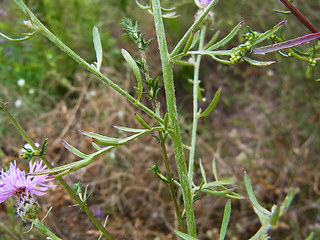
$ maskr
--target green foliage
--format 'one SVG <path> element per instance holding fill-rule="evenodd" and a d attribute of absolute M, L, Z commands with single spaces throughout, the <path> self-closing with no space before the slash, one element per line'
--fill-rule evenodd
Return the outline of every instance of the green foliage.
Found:
<path fill-rule="evenodd" d="M 32 39 L 20 44 L 16 44 L 6 41 L 0 45 L 0 76 L 6 88 L 16 89 L 16 81 L 21 78 L 25 79 L 29 87 L 39 92 L 45 91 L 50 95 L 62 96 L 74 83 L 74 73 L 79 70 L 79 66 L 74 62 L 69 60 L 68 56 L 61 54 L 60 50 L 56 48 L 40 35 L 36 35 Z M 81 0 L 75 0 L 67 1 L 59 0 L 55 1 L 41 0 L 30 0 L 25 2 L 36 12 L 43 23 L 64 42 L 90 62 L 93 62 L 94 57 L 91 37 L 92 29 L 95 24 L 101 25 L 103 24 L 100 13 L 101 5 L 109 5 L 103 1 Z M 1 24 L 1 32 L 11 36 L 19 36 L 19 32 L 25 32 L 26 28 L 12 22 L 12 19 L 5 19 Z M 109 32 L 103 29 L 102 36 L 104 40 L 102 43 L 104 49 L 112 49 L 116 41 L 111 37 Z M 12 4 L 8 4 L 7 15 L 19 15 L 18 22 L 25 18 L 18 10 L 16 6 Z M 119 51 L 110 51 L 106 54 L 113 56 L 119 55 Z"/>

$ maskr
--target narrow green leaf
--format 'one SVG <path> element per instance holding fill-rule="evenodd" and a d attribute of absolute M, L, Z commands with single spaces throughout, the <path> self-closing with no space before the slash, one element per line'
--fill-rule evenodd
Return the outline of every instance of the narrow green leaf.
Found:
<path fill-rule="evenodd" d="M 311 234 L 304 240 L 313 240 L 314 238 L 314 232 L 309 233 Z"/>
<path fill-rule="evenodd" d="M 186 54 L 189 50 L 191 46 L 191 45 L 193 42 L 195 35 L 195 34 L 193 30 L 192 33 L 191 33 L 187 42 L 183 51 L 184 54 Z"/>
<path fill-rule="evenodd" d="M 214 44 L 220 34 L 220 33 L 219 29 L 213 36 L 210 40 L 203 48 L 203 50 L 207 49 L 212 45 Z"/>
<path fill-rule="evenodd" d="M 116 146 L 124 144 L 123 139 L 114 138 L 101 135 L 96 133 L 85 131 L 80 131 L 81 133 L 82 134 L 91 138 L 92 138 L 95 143 L 98 144 L 106 146 Z"/>
<path fill-rule="evenodd" d="M 187 61 L 178 60 L 174 60 L 175 63 L 180 65 L 183 66 L 194 66 L 194 63 Z"/>
<path fill-rule="evenodd" d="M 284 215 L 282 214 L 288 209 L 290 205 L 293 200 L 295 194 L 295 190 L 293 187 L 286 196 L 283 202 L 282 203 L 280 209 L 281 207 L 281 211 L 280 215 Z"/>
<path fill-rule="evenodd" d="M 135 112 L 135 117 L 138 122 L 144 127 L 145 127 L 145 128 L 150 130 L 152 128 L 136 113 Z"/>
<path fill-rule="evenodd" d="M 231 214 L 231 202 L 232 201 L 228 200 L 225 206 L 223 219 L 221 227 L 219 240 L 224 240 L 225 238 L 227 229 Z"/>
<path fill-rule="evenodd" d="M 215 158 L 214 160 L 213 158 L 212 166 L 212 170 L 214 177 L 216 181 L 219 181 L 217 173 L 216 162 Z"/>
<path fill-rule="evenodd" d="M 195 35 L 191 44 L 190 48 L 188 49 L 192 49 L 197 43 L 200 39 L 200 30 L 198 30 L 195 34 Z"/>
<path fill-rule="evenodd" d="M 137 102 L 140 101 L 142 94 L 143 89 L 142 84 L 142 80 L 140 70 L 136 62 L 135 61 L 128 52 L 124 49 L 121 50 L 121 51 L 124 58 L 127 62 L 133 71 L 135 75 L 137 82 L 138 86 L 137 91 L 138 89 L 138 95 Z"/>
<path fill-rule="evenodd" d="M 219 88 L 216 93 L 214 97 L 209 105 L 206 110 L 199 114 L 198 113 L 198 118 L 204 117 L 209 115 L 215 108 L 218 102 L 220 97 L 221 89 Z"/>
<path fill-rule="evenodd" d="M 269 222 L 272 226 L 276 226 L 278 223 L 278 221 L 280 216 L 280 212 L 281 212 L 279 207 L 277 206 L 276 205 L 274 210 L 273 208 L 272 214 L 270 218 Z"/>
<path fill-rule="evenodd" d="M 284 14 L 288 15 L 291 14 L 291 11 L 287 11 L 275 9 L 272 10 L 277 13 Z"/>
<path fill-rule="evenodd" d="M 199 102 L 204 102 L 205 100 L 206 99 L 202 97 L 201 91 L 205 90 L 198 85 L 197 95 Z"/>
<path fill-rule="evenodd" d="M 248 57 L 244 56 L 243 59 L 250 64 L 256 66 L 268 66 L 275 63 L 275 61 L 261 61 L 252 59 Z"/>
<path fill-rule="evenodd" d="M 221 191 L 217 191 L 203 188 L 202 187 L 201 192 L 203 192 L 210 195 L 217 196 L 226 196 L 232 192 L 233 190 L 234 189 L 229 189 Z"/>
<path fill-rule="evenodd" d="M 169 126 L 168 123 L 169 125 L 169 116 L 167 111 L 164 117 L 164 126 L 166 130 Z"/>
<path fill-rule="evenodd" d="M 272 36 L 272 35 L 286 24 L 286 21 L 283 21 L 281 22 L 276 25 L 271 29 L 263 33 L 257 38 L 253 41 L 251 42 L 252 44 L 252 46 L 257 44 Z"/>
<path fill-rule="evenodd" d="M 136 4 L 139 5 L 137 6 L 144 10 L 147 10 L 151 8 L 151 6 L 149 5 L 143 5 L 136 0 Z"/>
<path fill-rule="evenodd" d="M 75 155 L 81 158 L 86 158 L 88 155 L 85 154 L 80 151 L 71 145 L 69 144 L 64 140 L 60 140 L 61 144 L 69 151 L 73 153 Z"/>
<path fill-rule="evenodd" d="M 230 185 L 234 183 L 235 181 L 234 179 L 230 178 L 228 179 L 217 181 L 213 181 L 205 184 L 204 188 L 219 187 L 225 186 L 226 185 Z"/>
<path fill-rule="evenodd" d="M 186 240 L 198 240 L 198 239 L 191 236 L 185 233 L 179 231 L 175 231 L 176 235 L 178 235 L 181 239 Z"/>
<path fill-rule="evenodd" d="M 144 129 L 137 129 L 131 128 L 120 126 L 113 126 L 117 129 L 125 132 L 136 133 L 140 133 L 146 130 Z"/>
<path fill-rule="evenodd" d="M 199 164 L 201 172 L 202 177 L 205 184 L 207 183 L 206 176 L 206 174 L 203 166 L 202 163 L 201 159 L 200 158 Z"/>
<path fill-rule="evenodd" d="M 122 139 L 114 138 L 101 135 L 96 133 L 84 131 L 79 131 L 84 135 L 92 138 L 95 143 L 105 146 L 117 146 L 122 145 L 148 132 L 149 132 L 149 130 L 145 130 L 133 135 Z M 103 149 L 105 149 L 104 147 Z"/>
<path fill-rule="evenodd" d="M 99 72 L 101 67 L 102 61 L 102 48 L 100 36 L 98 29 L 95 25 L 93 28 L 93 42 L 96 55 L 97 62 L 96 63 L 96 68 Z"/>
<path fill-rule="evenodd" d="M 244 23 L 244 21 L 242 21 L 234 28 L 233 28 L 231 32 L 224 38 L 215 44 L 207 48 L 209 50 L 213 50 L 218 48 L 224 45 L 229 42 L 229 41 L 233 39 L 233 37 L 237 34 Z"/>
<path fill-rule="evenodd" d="M 258 202 L 254 194 L 252 186 L 249 178 L 245 170 L 244 172 L 244 179 L 245 187 L 249 197 L 251 203 L 255 211 L 259 218 L 262 225 L 264 225 L 269 222 L 268 220 L 271 214 L 268 210 L 262 207 Z"/>
<path fill-rule="evenodd" d="M 96 144 L 97 143 L 91 142 L 91 144 L 95 149 L 99 151 L 103 149 L 103 148 Z"/>

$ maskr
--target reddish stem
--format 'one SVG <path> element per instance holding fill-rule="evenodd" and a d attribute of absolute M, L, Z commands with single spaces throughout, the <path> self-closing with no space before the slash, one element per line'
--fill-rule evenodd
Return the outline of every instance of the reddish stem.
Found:
<path fill-rule="evenodd" d="M 312 33 L 316 33 L 320 31 L 303 15 L 295 6 L 294 6 L 287 0 L 280 0 L 291 12 L 291 13 L 301 21 Z"/>

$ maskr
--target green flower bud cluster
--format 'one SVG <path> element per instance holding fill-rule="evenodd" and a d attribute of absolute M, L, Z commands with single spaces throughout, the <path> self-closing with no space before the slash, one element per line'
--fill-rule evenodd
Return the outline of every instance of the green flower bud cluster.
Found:
<path fill-rule="evenodd" d="M 240 62 L 243 57 L 244 57 L 245 53 L 252 50 L 252 46 L 253 46 L 252 42 L 256 40 L 260 35 L 258 32 L 250 30 L 251 31 L 247 33 L 242 36 L 247 40 L 245 43 L 238 46 L 232 49 L 232 53 L 229 60 L 230 60 L 230 62 L 234 64 Z"/>
<path fill-rule="evenodd" d="M 240 62 L 241 58 L 242 59 L 246 52 L 251 51 L 252 47 L 252 41 L 248 41 L 232 49 L 232 51 L 229 61 L 234 64 Z"/>
<path fill-rule="evenodd" d="M 315 67 L 317 64 L 317 60 L 312 58 L 310 58 L 308 62 L 310 63 L 308 64 L 312 67 Z"/>

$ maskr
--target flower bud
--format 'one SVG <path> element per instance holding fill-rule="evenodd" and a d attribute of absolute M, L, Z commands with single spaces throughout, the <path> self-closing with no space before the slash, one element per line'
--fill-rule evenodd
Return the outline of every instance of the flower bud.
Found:
<path fill-rule="evenodd" d="M 19 198 L 17 202 L 17 213 L 23 221 L 32 221 L 36 219 L 37 219 L 40 210 L 40 206 L 36 198 L 32 195 L 24 195 Z"/>
<path fill-rule="evenodd" d="M 200 8 L 205 8 L 213 1 L 211 0 L 195 0 L 196 5 Z"/>

